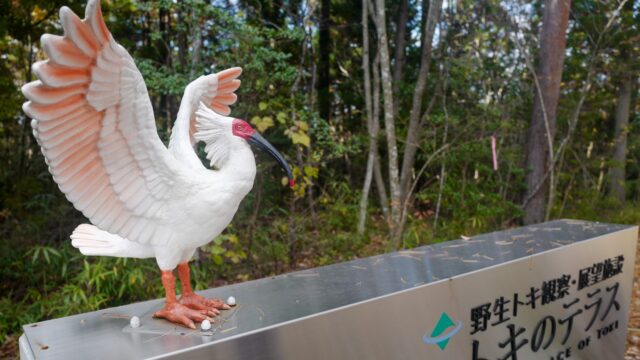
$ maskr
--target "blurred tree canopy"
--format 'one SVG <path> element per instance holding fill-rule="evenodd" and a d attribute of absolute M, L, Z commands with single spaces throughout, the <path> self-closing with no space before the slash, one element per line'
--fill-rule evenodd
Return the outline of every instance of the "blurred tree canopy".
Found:
<path fill-rule="evenodd" d="M 346 0 L 110 0 L 101 4 L 112 36 L 132 54 L 149 88 L 161 140 L 168 141 L 184 87 L 196 77 L 234 66 L 244 67 L 238 103 L 232 107 L 232 116 L 248 120 L 286 156 L 293 167 L 297 183 L 292 192 L 283 182 L 282 174 L 271 160 L 258 153 L 258 172 L 252 192 L 244 200 L 229 229 L 198 252 L 193 276 L 199 289 L 378 253 L 401 247 L 412 247 L 522 224 L 533 185 L 525 179 L 532 169 L 527 167 L 528 132 L 539 82 L 539 68 L 544 62 L 544 2 L 443 0 L 350 1 Z M 156 272 L 154 261 L 83 257 L 69 246 L 69 233 L 85 220 L 64 197 L 51 178 L 20 106 L 25 100 L 18 88 L 33 79 L 32 65 L 45 57 L 38 40 L 43 33 L 61 34 L 58 11 L 64 4 L 82 16 L 85 2 L 76 0 L 0 0 L 0 275 L 0 341 L 17 336 L 21 324 L 162 295 Z M 640 219 L 640 162 L 638 82 L 640 47 L 640 3 L 632 1 L 573 0 L 570 5 L 566 35 L 566 42 L 552 133 L 544 135 L 550 151 L 537 184 L 544 184 L 543 218 L 567 217 L 633 223 Z"/>

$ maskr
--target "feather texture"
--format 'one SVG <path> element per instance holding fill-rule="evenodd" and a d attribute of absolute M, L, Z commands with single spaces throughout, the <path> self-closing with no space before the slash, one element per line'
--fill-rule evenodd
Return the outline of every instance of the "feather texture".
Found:
<path fill-rule="evenodd" d="M 229 122 L 211 110 L 201 102 L 196 114 L 196 126 L 195 139 L 205 143 L 205 150 L 207 154 L 207 158 L 210 162 L 210 165 L 220 168 L 225 164 L 229 156 L 230 146 L 228 137 L 230 133 Z"/>
<path fill-rule="evenodd" d="M 93 223 L 80 225 L 71 236 L 73 246 L 79 248 L 83 254 L 131 257 L 155 257 L 162 270 L 171 270 L 180 262 L 187 261 L 195 248 L 210 241 L 226 227 L 239 203 L 250 189 L 255 175 L 254 157 L 248 146 L 238 146 L 237 139 L 231 135 L 231 119 L 224 117 L 238 98 L 234 93 L 240 85 L 241 68 L 232 68 L 218 73 L 200 77 L 187 86 L 181 107 L 185 116 L 176 120 L 169 151 L 158 137 L 152 107 L 144 80 L 128 52 L 113 39 L 104 21 L 98 0 L 89 0 L 83 21 L 67 7 L 60 8 L 60 20 L 65 36 L 46 34 L 41 37 L 42 47 L 49 59 L 34 64 L 34 72 L 39 79 L 23 86 L 22 91 L 28 100 L 23 105 L 23 110 L 31 119 L 33 133 L 55 182 L 71 203 Z M 206 170 L 193 150 L 196 139 L 203 141 L 211 164 L 220 168 L 226 163 L 245 164 L 244 168 L 231 167 L 215 172 Z M 196 107 L 200 102 L 204 103 L 196 115 Z M 174 134 L 182 134 L 178 140 Z"/>
<path fill-rule="evenodd" d="M 104 230 L 134 242 L 155 243 L 150 235 L 156 231 L 156 225 L 164 220 L 149 212 L 150 209 L 166 206 L 167 194 L 178 175 L 180 166 L 161 143 L 157 135 L 145 130 L 156 129 L 152 109 L 142 77 L 127 51 L 114 41 L 104 22 L 98 1 L 91 0 L 87 6 L 86 19 L 81 21 L 68 7 L 62 7 L 59 13 L 65 36 L 45 34 L 41 39 L 43 48 L 50 59 L 34 64 L 34 71 L 40 80 L 25 85 L 21 90 L 29 100 L 22 108 L 32 119 L 34 133 L 56 182 L 75 207 Z"/>

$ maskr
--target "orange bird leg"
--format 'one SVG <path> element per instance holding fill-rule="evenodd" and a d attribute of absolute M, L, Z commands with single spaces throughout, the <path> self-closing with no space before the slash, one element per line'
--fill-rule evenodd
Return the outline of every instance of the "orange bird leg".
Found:
<path fill-rule="evenodd" d="M 230 306 L 226 304 L 220 299 L 208 299 L 194 293 L 190 284 L 190 269 L 188 263 L 186 262 L 178 265 L 177 269 L 181 284 L 182 290 L 182 295 L 178 301 L 181 304 L 196 310 L 207 311 L 207 315 L 214 316 L 220 314 L 220 309 L 230 309 Z"/>
<path fill-rule="evenodd" d="M 162 281 L 166 297 L 166 302 L 163 309 L 154 313 L 154 317 L 163 318 L 171 322 L 193 329 L 195 329 L 195 322 L 200 322 L 206 319 L 212 321 L 214 320 L 207 316 L 207 311 L 193 309 L 181 304 L 176 301 L 175 286 L 175 278 L 172 271 L 166 271 L 162 270 Z"/>

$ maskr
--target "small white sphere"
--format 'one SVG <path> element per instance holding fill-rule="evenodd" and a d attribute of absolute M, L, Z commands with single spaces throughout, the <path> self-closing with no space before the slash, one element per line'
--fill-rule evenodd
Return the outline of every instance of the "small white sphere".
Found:
<path fill-rule="evenodd" d="M 201 330 L 206 331 L 211 329 L 211 322 L 208 320 L 206 319 L 202 321 L 201 326 Z"/>
<path fill-rule="evenodd" d="M 226 302 L 227 304 L 231 306 L 235 306 L 236 304 L 236 300 L 234 296 L 229 296 Z"/>
<path fill-rule="evenodd" d="M 135 316 L 132 316 L 130 320 L 130 324 L 131 328 L 136 328 L 140 327 L 140 321 L 139 317 Z"/>

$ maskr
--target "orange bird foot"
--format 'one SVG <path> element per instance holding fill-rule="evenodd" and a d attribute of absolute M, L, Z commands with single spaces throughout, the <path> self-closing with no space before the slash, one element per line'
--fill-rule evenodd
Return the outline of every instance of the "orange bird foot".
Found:
<path fill-rule="evenodd" d="M 208 315 L 213 316 L 219 315 L 221 310 L 227 310 L 231 308 L 230 306 L 220 299 L 209 299 L 196 294 L 192 292 L 184 294 L 179 298 L 178 302 L 183 305 L 195 310 L 202 311 L 206 311 Z"/>
<path fill-rule="evenodd" d="M 163 309 L 154 313 L 153 317 L 159 318 L 163 318 L 169 321 L 192 329 L 196 329 L 195 322 L 201 322 L 206 319 L 213 322 L 213 319 L 207 315 L 209 311 L 205 310 L 193 309 L 179 303 L 173 302 L 175 303 L 167 303 Z"/>

